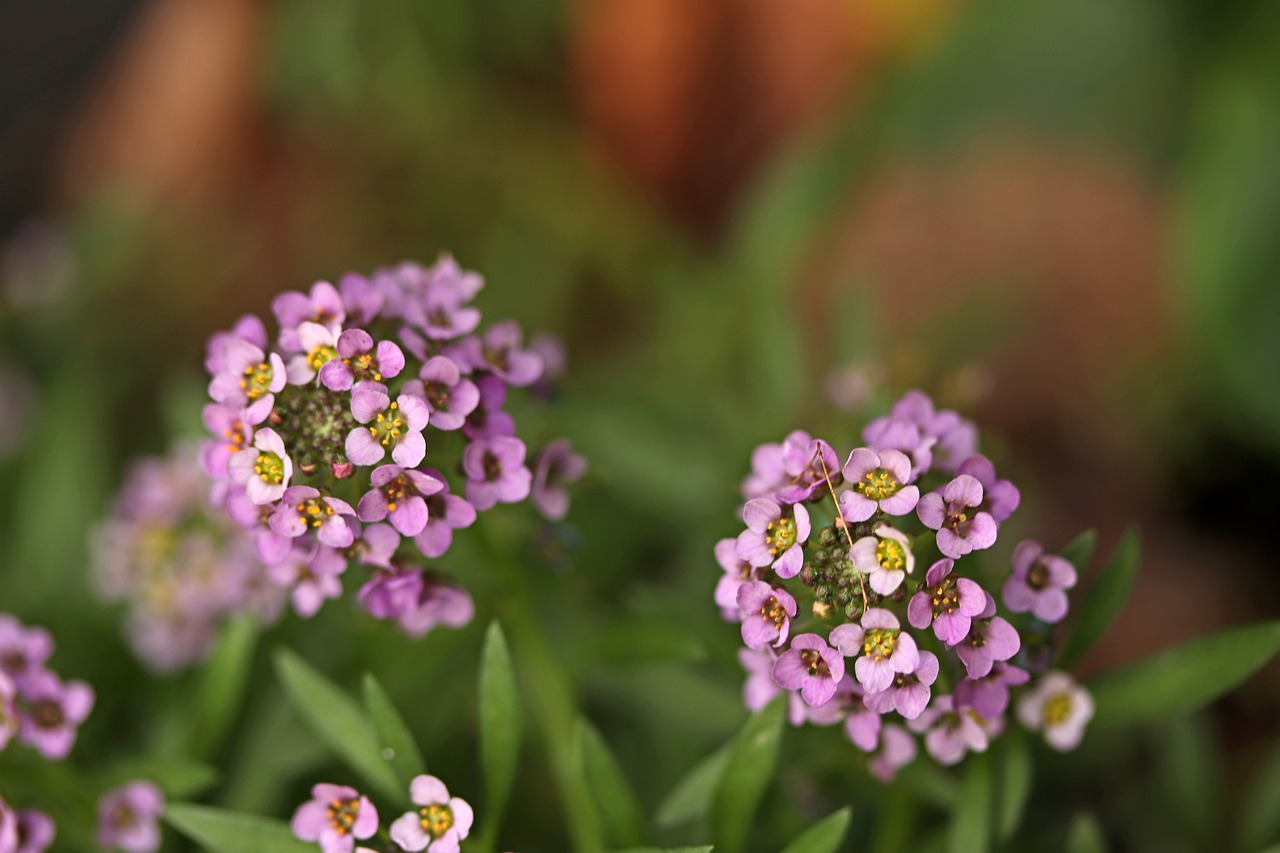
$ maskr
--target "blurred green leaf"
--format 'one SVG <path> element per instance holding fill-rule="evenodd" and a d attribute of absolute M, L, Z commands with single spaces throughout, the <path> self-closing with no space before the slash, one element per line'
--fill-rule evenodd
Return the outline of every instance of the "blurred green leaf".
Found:
<path fill-rule="evenodd" d="M 1096 531 L 1091 529 L 1081 533 L 1059 551 L 1058 555 L 1066 559 L 1074 565 L 1078 573 L 1082 573 L 1095 549 L 1097 540 Z"/>
<path fill-rule="evenodd" d="M 1106 566 L 1082 598 L 1070 633 L 1057 662 L 1058 667 L 1067 668 L 1082 658 L 1107 629 L 1128 598 L 1138 573 L 1140 553 L 1140 536 L 1136 530 L 1129 530 L 1123 538 Z"/>
<path fill-rule="evenodd" d="M 179 832 L 213 853 L 307 853 L 315 850 L 316 844 L 304 842 L 294 837 L 288 824 L 281 821 L 187 803 L 169 803 L 165 809 L 164 819 Z"/>
<path fill-rule="evenodd" d="M 169 799 L 183 799 L 198 796 L 212 788 L 218 781 L 220 775 L 217 769 L 208 765 L 179 757 L 129 761 L 114 766 L 110 774 L 111 784 L 117 785 L 133 779 L 147 779 L 158 785 Z"/>
<path fill-rule="evenodd" d="M 252 660 L 260 633 L 258 621 L 251 614 L 242 614 L 225 624 L 211 659 L 206 665 L 196 688 L 194 719 L 190 732 L 190 752 L 197 757 L 208 758 L 217 751 L 229 729 L 238 716 L 252 671 Z"/>
<path fill-rule="evenodd" d="M 1031 792 L 1033 779 L 1033 765 L 1026 739 L 1020 731 L 1007 732 L 999 741 L 999 756 L 1000 764 L 999 793 L 996 812 L 997 817 L 996 836 L 999 841 L 1006 842 L 1015 834 L 1019 827 Z"/>
<path fill-rule="evenodd" d="M 966 757 L 960 791 L 960 796 L 953 807 L 948 830 L 948 850 L 952 853 L 979 853 L 989 849 L 991 837 L 990 819 L 992 807 L 992 775 L 989 757 L 986 753 L 976 753 Z"/>
<path fill-rule="evenodd" d="M 1193 710 L 1211 701 L 1244 681 L 1272 658 L 1280 648 L 1280 620 L 1217 632 L 1194 639 L 1120 670 L 1109 673 L 1090 684 L 1099 724 L 1135 723 Z"/>
<path fill-rule="evenodd" d="M 714 847 L 709 846 L 698 846 L 671 848 L 639 847 L 629 848 L 622 850 L 611 851 L 611 853 L 712 853 Z"/>
<path fill-rule="evenodd" d="M 851 808 L 844 807 L 811 826 L 794 839 L 783 849 L 783 853 L 836 853 L 845 837 L 851 816 Z"/>
<path fill-rule="evenodd" d="M 1268 844 L 1280 840 L 1280 742 L 1277 742 L 1256 775 L 1245 788 L 1245 793 L 1238 817 L 1239 837 L 1239 849 L 1243 851 L 1257 850 Z"/>
<path fill-rule="evenodd" d="M 714 792 L 722 776 L 730 756 L 730 745 L 726 744 L 701 760 L 679 781 L 658 807 L 655 822 L 661 827 L 671 827 L 705 817 L 710 810 Z"/>
<path fill-rule="evenodd" d="M 1106 853 L 1108 848 L 1102 831 L 1095 817 L 1089 813 L 1081 813 L 1075 817 L 1068 833 L 1066 848 L 1066 853 Z"/>
<path fill-rule="evenodd" d="M 763 710 L 749 718 L 733 741 L 728 760 L 712 801 L 712 827 L 717 853 L 737 853 L 742 850 L 752 827 L 752 819 L 773 775 L 778 756 L 787 696 L 783 694 L 777 697 Z"/>
<path fill-rule="evenodd" d="M 580 766 L 599 812 L 606 842 L 619 845 L 640 845 L 647 841 L 644 815 L 616 758 L 599 732 L 584 719 L 578 719 L 575 731 L 575 748 Z"/>
<path fill-rule="evenodd" d="M 494 842 L 514 782 L 521 741 L 521 716 L 517 686 L 505 635 L 496 620 L 488 627 L 481 655 L 478 706 L 481 761 L 485 777 L 487 797 L 483 847 L 488 848 Z"/>
<path fill-rule="evenodd" d="M 413 778 L 426 772 L 425 761 L 409 727 L 381 685 L 371 673 L 366 673 L 363 682 L 364 701 L 377 738 L 383 749 L 383 754 L 398 774 L 402 787 L 406 792 Z"/>
<path fill-rule="evenodd" d="M 1155 737 L 1160 745 L 1156 775 L 1167 798 L 1169 812 L 1175 817 L 1170 824 L 1197 849 L 1213 849 L 1217 846 L 1223 794 L 1228 788 L 1216 758 L 1217 747 L 1204 715 L 1186 715 L 1166 721 L 1155 730 Z"/>
<path fill-rule="evenodd" d="M 384 759 L 372 724 L 353 700 L 329 680 L 291 651 L 281 648 L 275 658 L 278 675 L 296 713 L 331 750 L 367 783 L 380 793 L 397 802 L 402 802 L 407 795 L 390 764 Z"/>
<path fill-rule="evenodd" d="M 949 810 L 956 802 L 960 796 L 959 788 L 954 777 L 936 763 L 916 761 L 901 770 L 898 776 L 899 783 L 922 800 L 943 809 Z"/>

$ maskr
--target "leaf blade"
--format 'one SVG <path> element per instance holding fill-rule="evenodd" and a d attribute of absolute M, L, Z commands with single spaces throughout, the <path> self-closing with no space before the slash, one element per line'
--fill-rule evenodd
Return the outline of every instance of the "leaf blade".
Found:
<path fill-rule="evenodd" d="M 706 816 L 710 810 L 715 789 L 721 779 L 729 758 L 730 744 L 726 744 L 698 762 L 674 787 L 658 807 L 655 819 L 658 826 L 668 828 L 699 819 Z"/>
<path fill-rule="evenodd" d="M 634 846 L 647 844 L 647 834 L 643 813 L 617 759 L 599 732 L 586 719 L 578 718 L 575 733 L 575 748 L 581 770 L 586 780 L 601 819 L 606 841 L 612 844 Z"/>
<path fill-rule="evenodd" d="M 166 822 L 180 833 L 213 853 L 307 853 L 315 850 L 315 844 L 304 842 L 294 837 L 289 826 L 281 821 L 219 809 L 213 807 L 179 802 L 167 804 L 163 816 Z"/>
<path fill-rule="evenodd" d="M 406 791 L 413 778 L 426 772 L 425 761 L 408 725 L 382 686 L 372 673 L 366 673 L 363 682 L 363 691 L 365 706 L 384 757 L 389 754 L 389 761 L 397 773 L 401 784 Z"/>
<path fill-rule="evenodd" d="M 787 845 L 781 853 L 836 853 L 845 837 L 851 816 L 851 808 L 844 807 L 809 827 Z"/>
<path fill-rule="evenodd" d="M 1070 633 L 1059 657 L 1057 667 L 1067 668 L 1082 658 L 1101 637 L 1122 608 L 1134 586 L 1139 568 L 1140 536 L 1135 528 L 1126 533 L 1106 566 L 1082 599 Z"/>
<path fill-rule="evenodd" d="M 991 767 L 986 753 L 977 753 L 968 757 L 961 786 L 959 799 L 953 808 L 948 830 L 947 849 L 953 853 L 979 853 L 990 848 L 990 816 L 992 800 Z"/>
<path fill-rule="evenodd" d="M 518 690 L 508 645 L 500 624 L 494 620 L 487 629 L 481 656 L 478 703 L 481 762 L 485 778 L 487 804 L 482 848 L 488 849 L 492 847 L 515 780 L 522 734 Z"/>
<path fill-rule="evenodd" d="M 250 614 L 241 614 L 225 626 L 210 660 L 201 674 L 201 679 L 196 689 L 195 712 L 190 731 L 190 752 L 198 758 L 208 758 L 217 751 L 235 719 L 243 701 L 252 669 L 252 661 L 260 631 L 258 621 Z"/>
<path fill-rule="evenodd" d="M 1007 842 L 1018 830 L 1030 795 L 1033 781 L 1033 763 L 1026 739 L 1021 732 L 1009 732 L 1002 739 L 1003 748 L 1001 759 L 999 796 L 996 812 L 996 838 L 1002 842 Z"/>
<path fill-rule="evenodd" d="M 780 694 L 765 708 L 748 719 L 732 743 L 729 759 L 712 801 L 712 827 L 717 853 L 739 853 L 743 848 L 755 812 L 773 774 L 780 746 L 786 696 Z"/>

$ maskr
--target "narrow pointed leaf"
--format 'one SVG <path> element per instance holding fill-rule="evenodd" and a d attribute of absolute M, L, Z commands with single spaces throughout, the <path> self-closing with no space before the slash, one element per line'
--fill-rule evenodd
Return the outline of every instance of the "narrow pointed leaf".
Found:
<path fill-rule="evenodd" d="M 671 791 L 659 806 L 656 815 L 656 823 L 661 827 L 667 828 L 690 822 L 704 817 L 709 813 L 714 792 L 721 779 L 729 758 L 730 746 L 726 744 L 697 763 L 689 772 Z"/>
<path fill-rule="evenodd" d="M 960 797 L 953 808 L 948 833 L 947 849 L 952 853 L 980 853 L 989 849 L 991 836 L 990 817 L 992 806 L 992 778 L 989 756 L 983 752 L 967 756 L 960 791 Z"/>
<path fill-rule="evenodd" d="M 1082 573 L 1095 549 L 1097 536 L 1095 530 L 1086 530 L 1076 537 L 1059 551 L 1058 555 L 1066 559 L 1074 565 L 1078 572 Z"/>
<path fill-rule="evenodd" d="M 1267 663 L 1280 649 L 1280 621 L 1272 621 L 1217 632 L 1194 639 L 1127 667 L 1107 674 L 1089 685 L 1096 705 L 1097 722 L 1104 724 L 1134 723 L 1196 709 L 1234 688 Z"/>
<path fill-rule="evenodd" d="M 783 853 L 836 853 L 845 837 L 852 812 L 846 807 L 812 825 L 793 840 L 783 849 Z"/>
<path fill-rule="evenodd" d="M 752 819 L 773 775 L 777 761 L 787 696 L 781 694 L 759 713 L 750 717 L 733 741 L 728 761 L 712 801 L 712 828 L 717 853 L 740 853 L 751 830 Z"/>
<path fill-rule="evenodd" d="M 1026 739 L 1020 732 L 1009 732 L 1001 739 L 1000 784 L 996 813 L 997 825 L 996 830 L 998 840 L 1004 842 L 1013 837 L 1020 825 L 1031 790 L 1033 777 L 1033 766 Z"/>
<path fill-rule="evenodd" d="M 224 628 L 211 658 L 201 675 L 195 697 L 195 714 L 190 733 L 191 753 L 201 758 L 209 758 L 217 751 L 240 710 L 252 670 L 252 660 L 260 630 L 257 620 L 249 614 L 243 614 L 229 622 Z"/>
<path fill-rule="evenodd" d="M 426 766 L 420 750 L 407 724 L 375 677 L 370 673 L 366 673 L 363 684 L 365 705 L 381 748 L 382 757 L 389 761 L 397 774 L 403 789 L 407 791 L 413 778 L 426 772 Z"/>
<path fill-rule="evenodd" d="M 1067 668 L 1081 659 L 1102 636 L 1127 600 L 1137 576 L 1140 556 L 1140 537 L 1136 530 L 1130 530 L 1121 541 L 1108 563 L 1087 591 L 1079 598 L 1073 625 L 1058 661 L 1058 667 Z"/>
<path fill-rule="evenodd" d="M 281 649 L 275 658 L 276 668 L 285 692 L 297 714 L 319 739 L 323 742 L 367 784 L 396 802 L 403 802 L 407 795 L 390 764 L 384 759 L 373 725 L 357 704 L 331 681 L 289 650 Z"/>
<path fill-rule="evenodd" d="M 1245 790 L 1244 800 L 1239 817 L 1240 848 L 1246 850 L 1257 850 L 1270 843 L 1280 840 L 1280 743 L 1278 743 Z"/>
<path fill-rule="evenodd" d="M 486 803 L 485 826 L 482 836 L 489 847 L 495 839 L 514 782 L 521 742 L 521 719 L 517 686 L 508 646 L 500 625 L 495 621 L 488 627 L 481 656 L 478 705 L 481 761 L 484 772 L 487 796 Z"/>
<path fill-rule="evenodd" d="M 112 767 L 109 776 L 110 784 L 119 785 L 133 779 L 147 779 L 159 786 L 168 798 L 179 799 L 198 797 L 218 783 L 220 775 L 216 768 L 202 763 L 181 758 L 153 758 L 151 759 L 129 760 Z"/>
<path fill-rule="evenodd" d="M 672 848 L 640 847 L 628 848 L 624 850 L 611 851 L 611 853 L 712 853 L 714 847 L 709 846 L 695 846 Z"/>
<path fill-rule="evenodd" d="M 314 853 L 316 844 L 304 842 L 294 837 L 288 824 L 281 821 L 199 805 L 184 803 L 169 803 L 165 809 L 164 818 L 173 828 L 211 853 Z"/>
<path fill-rule="evenodd" d="M 1068 834 L 1066 848 L 1067 853 L 1108 853 L 1104 835 L 1095 817 L 1089 813 L 1080 813 L 1074 819 Z"/>
<path fill-rule="evenodd" d="M 617 845 L 641 845 L 647 841 L 644 816 L 632 790 L 616 758 L 598 731 L 585 720 L 579 719 L 575 733 L 578 760 L 600 815 L 606 842 Z"/>

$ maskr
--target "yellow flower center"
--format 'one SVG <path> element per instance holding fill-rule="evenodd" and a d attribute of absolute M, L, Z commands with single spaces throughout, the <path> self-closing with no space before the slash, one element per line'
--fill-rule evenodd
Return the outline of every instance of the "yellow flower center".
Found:
<path fill-rule="evenodd" d="M 243 377 L 240 381 L 240 386 L 248 399 L 256 399 L 269 392 L 273 376 L 273 370 L 269 362 L 264 361 L 255 365 L 251 365 L 245 368 Z"/>
<path fill-rule="evenodd" d="M 770 522 L 767 526 L 765 538 L 765 542 L 769 549 L 769 553 L 776 556 L 779 552 L 783 552 L 797 541 L 797 533 L 795 521 L 791 518 L 782 518 L 774 522 Z"/>
<path fill-rule="evenodd" d="M 314 347 L 307 356 L 307 363 L 312 370 L 317 370 L 325 364 L 338 356 L 335 348 L 325 345 Z"/>
<path fill-rule="evenodd" d="M 351 832 L 359 811 L 359 800 L 355 798 L 344 800 L 333 800 L 327 808 L 327 816 L 332 826 L 339 835 L 345 835 Z"/>
<path fill-rule="evenodd" d="M 454 817 L 450 808 L 445 805 L 431 805 L 420 809 L 420 824 L 423 830 L 435 840 L 441 837 L 454 825 Z"/>
<path fill-rule="evenodd" d="M 902 486 L 890 472 L 883 468 L 878 468 L 866 473 L 863 480 L 854 483 L 853 488 L 869 499 L 879 501 L 891 496 L 901 490 Z"/>
<path fill-rule="evenodd" d="M 955 578 L 949 575 L 942 579 L 932 590 L 932 606 L 935 617 L 954 612 L 958 607 L 958 586 Z"/>
<path fill-rule="evenodd" d="M 405 423 L 399 415 L 397 402 L 391 402 L 387 412 L 378 414 L 375 423 L 369 427 L 371 435 L 385 447 L 397 441 L 406 431 Z"/>
<path fill-rule="evenodd" d="M 1071 696 L 1067 693 L 1061 692 L 1053 695 L 1045 702 L 1042 712 L 1042 723 L 1047 727 L 1058 725 L 1064 722 L 1070 714 L 1072 707 Z"/>
<path fill-rule="evenodd" d="M 759 612 L 767 621 L 771 621 L 779 630 L 788 617 L 785 609 L 776 597 L 771 597 L 762 607 Z"/>
<path fill-rule="evenodd" d="M 880 661 L 890 658 L 896 649 L 898 631 L 890 629 L 880 629 L 874 628 L 866 631 L 863 644 L 864 654 L 874 661 Z"/>
<path fill-rule="evenodd" d="M 901 543 L 892 539 L 881 539 L 877 545 L 876 552 L 876 559 L 882 568 L 889 571 L 900 571 L 905 570 L 906 562 L 906 551 Z"/>
<path fill-rule="evenodd" d="M 297 510 L 303 521 L 313 527 L 318 528 L 334 513 L 334 508 L 321 498 L 311 498 L 297 504 Z"/>
<path fill-rule="evenodd" d="M 830 675 L 830 670 L 818 650 L 808 649 L 801 652 L 801 660 L 809 675 L 813 676 L 820 675 Z"/>
<path fill-rule="evenodd" d="M 283 482 L 284 476 L 284 464 L 281 457 L 272 452 L 265 451 L 259 453 L 254 469 L 255 473 L 266 483 L 270 485 L 277 485 Z"/>

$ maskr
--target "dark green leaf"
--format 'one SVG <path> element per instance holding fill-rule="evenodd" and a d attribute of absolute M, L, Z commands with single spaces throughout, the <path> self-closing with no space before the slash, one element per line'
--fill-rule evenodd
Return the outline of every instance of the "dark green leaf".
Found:
<path fill-rule="evenodd" d="M 1140 538 L 1137 530 L 1130 530 L 1123 538 L 1109 562 L 1080 601 L 1071 631 L 1059 657 L 1058 666 L 1065 669 L 1081 659 L 1101 637 L 1127 600 L 1138 573 L 1140 552 Z"/>
<path fill-rule="evenodd" d="M 488 842 L 483 847 L 489 847 L 495 839 L 514 782 L 521 742 L 521 714 L 516 682 L 506 639 L 500 625 L 495 621 L 488 628 L 481 657 L 478 705 L 481 761 L 485 777 L 487 795 L 484 831 L 481 836 Z"/>
<path fill-rule="evenodd" d="M 729 758 L 730 746 L 726 744 L 697 763 L 689 772 L 671 791 L 659 806 L 656 815 L 656 823 L 662 827 L 677 826 L 706 816 L 710 810 L 714 791 L 720 780 Z"/>
<path fill-rule="evenodd" d="M 301 841 L 294 837 L 288 824 L 281 821 L 186 803 L 169 803 L 164 812 L 164 819 L 179 832 L 213 853 L 314 853 L 316 844 Z"/>
<path fill-rule="evenodd" d="M 180 758 L 159 758 L 155 759 L 131 760 L 112 767 L 109 777 L 112 785 L 121 784 L 130 779 L 147 779 L 158 785 L 169 798 L 176 799 L 196 797 L 212 788 L 219 780 L 219 770 L 205 764 Z"/>
<path fill-rule="evenodd" d="M 202 673 L 195 697 L 195 715 L 191 730 L 190 753 L 206 759 L 215 753 L 238 714 L 252 670 L 252 660 L 260 630 L 257 620 L 251 614 L 242 614 L 225 625 L 212 657 Z"/>
<path fill-rule="evenodd" d="M 1280 840 L 1280 742 L 1278 742 L 1257 774 L 1245 788 L 1245 793 L 1239 816 L 1240 847 L 1244 850 L 1257 850 L 1268 844 Z"/>
<path fill-rule="evenodd" d="M 1066 849 L 1067 853 L 1106 853 L 1107 849 L 1104 835 L 1095 817 L 1089 813 L 1082 813 L 1077 815 L 1073 821 L 1068 834 Z"/>
<path fill-rule="evenodd" d="M 611 851 L 611 853 L 712 853 L 714 848 L 711 846 L 697 846 L 695 847 L 661 848 L 649 847 L 640 847 L 628 848 L 624 850 Z"/>
<path fill-rule="evenodd" d="M 793 840 L 784 848 L 783 853 L 836 853 L 846 834 L 851 815 L 851 808 L 845 807 L 812 825 Z"/>
<path fill-rule="evenodd" d="M 729 758 L 712 802 L 712 827 L 717 853 L 740 853 L 750 832 L 753 817 L 774 772 L 780 744 L 786 701 L 786 695 L 780 695 L 759 713 L 750 717 L 732 743 Z"/>
<path fill-rule="evenodd" d="M 991 836 L 990 817 L 992 806 L 992 774 L 988 754 L 979 753 L 968 756 L 965 763 L 959 798 L 953 807 L 948 832 L 948 850 L 952 853 L 980 853 L 989 849 Z"/>
<path fill-rule="evenodd" d="M 1026 739 L 1021 732 L 1009 732 L 1000 740 L 1000 776 L 999 798 L 997 802 L 997 839 L 1003 842 L 1013 837 L 1020 825 L 1031 790 L 1033 778 L 1033 766 Z"/>
<path fill-rule="evenodd" d="M 372 724 L 354 701 L 334 684 L 295 654 L 282 648 L 276 655 L 276 668 L 286 693 L 295 711 L 321 741 L 367 783 L 380 793 L 397 802 L 403 801 L 407 795 L 390 764 L 384 758 Z"/>
<path fill-rule="evenodd" d="M 1074 565 L 1078 572 L 1082 573 L 1095 549 L 1097 536 L 1095 530 L 1086 530 L 1080 534 L 1058 552 L 1058 555 L 1068 560 Z"/>
<path fill-rule="evenodd" d="M 596 805 L 607 842 L 620 845 L 639 845 L 647 842 L 644 816 L 619 764 L 601 735 L 586 721 L 579 718 L 575 733 L 575 747 L 582 770 Z"/>
<path fill-rule="evenodd" d="M 1209 702 L 1238 685 L 1269 661 L 1280 648 L 1280 620 L 1217 632 L 1197 638 L 1120 670 L 1109 673 L 1091 684 L 1098 721 L 1105 724 L 1134 723 L 1193 710 Z"/>
<path fill-rule="evenodd" d="M 375 677 L 370 673 L 365 674 L 363 688 L 365 704 L 384 758 L 389 761 L 397 773 L 402 786 L 406 792 L 413 778 L 426 772 L 426 766 L 420 750 L 407 724 Z"/>

